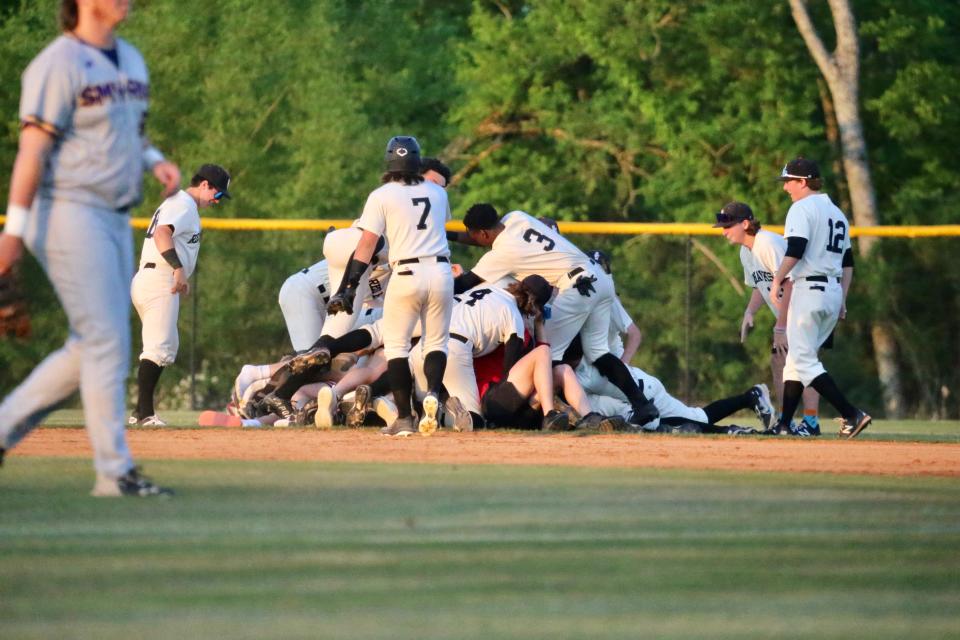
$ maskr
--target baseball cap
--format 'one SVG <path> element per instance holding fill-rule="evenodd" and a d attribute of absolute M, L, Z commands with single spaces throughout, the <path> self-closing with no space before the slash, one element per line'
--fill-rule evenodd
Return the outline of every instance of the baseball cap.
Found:
<path fill-rule="evenodd" d="M 549 228 L 559 233 L 559 226 L 555 219 L 548 217 L 539 217 L 538 220 L 543 224 Z"/>
<path fill-rule="evenodd" d="M 752 210 L 747 204 L 736 201 L 732 201 L 724 206 L 719 213 L 716 214 L 717 223 L 712 226 L 715 228 L 725 228 L 733 226 L 745 220 L 754 220 L 754 216 Z"/>
<path fill-rule="evenodd" d="M 589 258 L 600 265 L 607 274 L 611 274 L 611 259 L 608 253 L 601 250 L 593 250 L 586 252 Z"/>
<path fill-rule="evenodd" d="M 805 158 L 801 156 L 790 161 L 786 164 L 777 180 L 782 181 L 787 181 L 793 179 L 811 179 L 820 177 L 820 171 L 816 162 Z"/>
<path fill-rule="evenodd" d="M 206 181 L 222 193 L 222 198 L 231 198 L 228 190 L 231 179 L 229 172 L 221 166 L 214 164 L 203 164 L 197 171 L 195 175 L 194 182 L 198 178 Z"/>
<path fill-rule="evenodd" d="M 549 302 L 553 294 L 553 288 L 542 276 L 534 274 L 526 277 L 520 282 L 522 286 L 534 295 L 537 305 L 541 308 Z"/>

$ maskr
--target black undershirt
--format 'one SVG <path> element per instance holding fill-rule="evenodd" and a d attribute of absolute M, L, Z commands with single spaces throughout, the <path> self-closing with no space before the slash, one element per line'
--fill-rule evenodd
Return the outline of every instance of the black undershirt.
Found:
<path fill-rule="evenodd" d="M 119 62 L 118 49 L 115 47 L 111 49 L 98 49 L 119 69 Z"/>

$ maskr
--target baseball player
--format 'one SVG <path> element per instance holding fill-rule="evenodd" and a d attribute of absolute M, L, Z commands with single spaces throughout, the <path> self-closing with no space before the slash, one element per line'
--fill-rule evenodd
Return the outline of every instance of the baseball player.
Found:
<path fill-rule="evenodd" d="M 128 3 L 111 0 L 61 0 L 61 26 L 64 31 L 31 62 L 22 77 L 19 148 L 12 172 L 5 229 L 0 238 L 0 274 L 9 271 L 26 245 L 48 275 L 67 316 L 71 331 L 64 347 L 49 355 L 0 405 L 0 451 L 15 446 L 53 409 L 79 388 L 97 476 L 92 493 L 96 496 L 169 496 L 172 492 L 149 481 L 136 469 L 125 440 L 125 382 L 130 353 L 129 296 L 133 259 L 133 245 L 128 212 L 141 201 L 142 171 L 149 168 L 170 194 L 179 186 L 180 173 L 143 135 L 149 92 L 148 70 L 138 50 L 113 31 L 128 15 Z"/>
<path fill-rule="evenodd" d="M 331 295 L 327 261 L 324 259 L 293 274 L 286 279 L 280 289 L 278 300 L 294 351 L 304 351 L 314 344 L 321 335 L 326 315 L 326 307 Z"/>
<path fill-rule="evenodd" d="M 619 296 L 615 296 L 611 313 L 611 324 L 609 336 L 610 351 L 615 355 L 619 354 L 620 360 L 628 365 L 638 350 L 642 341 L 642 333 L 626 310 Z M 599 250 L 592 250 L 587 252 L 588 256 L 602 268 L 612 278 L 611 258 L 606 252 Z"/>
<path fill-rule="evenodd" d="M 433 182 L 424 180 L 421 174 L 419 145 L 414 137 L 397 135 L 388 142 L 385 154 L 386 171 L 382 178 L 383 184 L 369 195 L 357 225 L 363 232 L 345 276 L 343 291 L 331 299 L 330 306 L 342 304 L 346 308 L 353 305 L 361 279 L 369 264 L 381 236 L 386 238 L 393 275 L 385 297 L 383 321 L 385 354 L 388 362 L 388 373 L 398 411 L 398 419 L 382 431 L 386 435 L 408 435 L 416 429 L 427 435 L 437 428 L 439 394 L 447 359 L 447 341 L 453 302 L 453 285 L 445 227 L 451 215 L 446 193 L 443 188 Z M 408 359 L 414 325 L 422 324 L 421 338 L 428 392 L 423 401 L 424 415 L 416 427 L 411 412 L 412 379 Z"/>
<path fill-rule="evenodd" d="M 522 211 L 513 211 L 500 219 L 495 208 L 488 204 L 476 204 L 469 209 L 464 219 L 468 238 L 472 244 L 491 247 L 473 268 L 457 278 L 454 291 L 461 292 L 485 281 L 491 282 L 507 275 L 520 279 L 532 274 L 540 274 L 559 291 L 552 304 L 552 314 L 545 327 L 553 361 L 560 362 L 567 347 L 578 334 L 582 334 L 584 355 L 627 396 L 634 407 L 635 419 L 643 423 L 656 417 L 656 409 L 637 386 L 623 362 L 609 352 L 608 341 L 611 308 L 615 297 L 612 279 L 582 252 L 557 232 Z"/>
<path fill-rule="evenodd" d="M 793 203 L 788 212 L 785 225 L 787 250 L 771 284 L 771 291 L 778 292 L 788 275 L 793 283 L 787 318 L 786 336 L 789 345 L 784 370 L 783 412 L 777 425 L 771 430 L 775 433 L 789 432 L 789 426 L 800 400 L 804 387 L 811 386 L 838 410 L 841 416 L 841 435 L 853 439 L 871 423 L 871 416 L 849 403 L 819 360 L 817 350 L 831 334 L 838 320 L 846 316 L 845 300 L 852 280 L 854 264 L 847 218 L 826 194 L 820 193 L 822 181 L 817 163 L 801 156 L 786 164 L 779 178 Z M 775 295 L 771 300 L 782 314 L 788 311 Z"/>
<path fill-rule="evenodd" d="M 141 320 L 143 349 L 139 358 L 137 407 L 127 424 L 143 426 L 166 426 L 155 413 L 154 402 L 155 389 L 164 368 L 175 361 L 179 344 L 177 325 L 180 295 L 189 295 L 189 279 L 195 268 L 199 253 L 202 232 L 200 222 L 199 209 L 207 208 L 229 197 L 230 174 L 220 165 L 205 164 L 198 169 L 189 186 L 166 199 L 156 211 L 147 230 L 142 250 L 139 269 L 131 284 L 131 295 L 134 306 Z"/>
<path fill-rule="evenodd" d="M 733 201 L 724 206 L 716 216 L 715 228 L 722 228 L 724 237 L 732 244 L 740 246 L 740 258 L 744 273 L 744 282 L 753 289 L 740 326 L 740 342 L 744 342 L 749 331 L 753 328 L 755 313 L 765 304 L 771 309 L 776 320 L 774 328 L 770 362 L 774 389 L 780 407 L 783 382 L 782 376 L 787 350 L 786 328 L 787 314 L 780 314 L 771 302 L 770 286 L 786 252 L 787 244 L 783 237 L 778 234 L 762 229 L 759 221 L 755 220 L 752 210 L 746 203 Z M 811 386 L 803 391 L 804 415 L 799 425 L 791 426 L 791 434 L 807 437 L 820 435 L 818 416 L 819 396 Z M 789 301 L 792 291 L 792 282 L 787 280 L 780 293 L 785 308 L 789 307 Z"/>

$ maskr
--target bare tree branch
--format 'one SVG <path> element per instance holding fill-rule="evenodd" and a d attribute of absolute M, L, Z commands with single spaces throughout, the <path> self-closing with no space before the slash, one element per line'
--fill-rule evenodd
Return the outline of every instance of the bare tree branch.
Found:
<path fill-rule="evenodd" d="M 826 49 L 809 15 L 806 4 L 806 0 L 789 0 L 792 14 L 799 31 L 805 43 L 820 71 L 831 85 L 837 80 L 838 71 L 834 58 Z"/>

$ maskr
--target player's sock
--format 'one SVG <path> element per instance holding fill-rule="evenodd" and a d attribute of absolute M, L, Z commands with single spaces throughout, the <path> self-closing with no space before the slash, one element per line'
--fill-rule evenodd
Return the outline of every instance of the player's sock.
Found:
<path fill-rule="evenodd" d="M 855 419 L 858 410 L 850 403 L 839 389 L 829 373 L 824 372 L 812 381 L 811 385 L 821 396 L 825 398 L 837 409 L 841 416 L 849 420 Z"/>
<path fill-rule="evenodd" d="M 633 407 L 646 403 L 647 399 L 641 391 L 626 365 L 619 358 L 608 352 L 593 362 L 598 371 L 623 393 Z"/>
<path fill-rule="evenodd" d="M 424 373 L 426 380 L 428 392 L 439 393 L 442 386 L 442 382 L 447 362 L 447 353 L 440 351 L 431 351 L 424 356 Z"/>
<path fill-rule="evenodd" d="M 138 376 L 138 389 L 137 418 L 142 419 L 155 415 L 154 402 L 154 395 L 156 386 L 163 370 L 161 366 L 148 359 L 141 359 L 139 363 Z"/>
<path fill-rule="evenodd" d="M 347 333 L 341 337 L 331 340 L 327 346 L 332 356 L 338 355 L 342 353 L 352 353 L 368 347 L 372 344 L 372 336 L 369 331 L 362 329 L 357 329 Z"/>
<path fill-rule="evenodd" d="M 411 416 L 411 395 L 413 382 L 407 358 L 393 358 L 388 361 L 388 374 L 391 388 L 398 411 L 398 417 L 402 418 Z"/>
<path fill-rule="evenodd" d="M 287 366 L 278 370 L 271 379 L 271 382 L 276 384 L 273 394 L 277 397 L 289 400 L 298 389 L 307 384 L 318 381 L 318 377 L 322 375 L 320 371 L 308 370 L 299 374 L 292 374 Z"/>
<path fill-rule="evenodd" d="M 377 380 L 370 384 L 371 392 L 371 397 L 381 397 L 389 395 L 391 392 L 390 380 L 388 372 L 384 372 Z"/>
<path fill-rule="evenodd" d="M 747 392 L 712 402 L 703 408 L 710 424 L 714 424 L 739 410 L 753 407 L 755 401 L 755 397 L 751 391 Z"/>
<path fill-rule="evenodd" d="M 804 386 L 800 381 L 790 380 L 785 380 L 783 388 L 783 410 L 777 426 L 788 429 L 793 419 L 793 417 L 801 401 Z"/>

